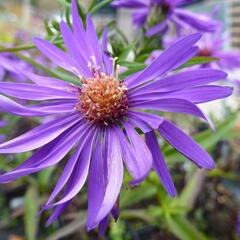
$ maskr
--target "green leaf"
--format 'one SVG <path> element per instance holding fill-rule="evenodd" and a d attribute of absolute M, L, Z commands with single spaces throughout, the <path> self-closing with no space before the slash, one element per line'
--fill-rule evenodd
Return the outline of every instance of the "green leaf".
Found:
<path fill-rule="evenodd" d="M 25 195 L 25 202 L 24 206 L 25 210 L 24 217 L 25 231 L 27 240 L 35 240 L 37 239 L 36 236 L 37 231 L 38 223 L 36 216 L 38 212 L 39 206 L 39 199 L 37 190 L 34 185 L 31 185 L 28 189 Z"/>
<path fill-rule="evenodd" d="M 124 66 L 128 68 L 134 68 L 143 69 L 147 66 L 145 64 L 136 62 L 122 61 L 117 62 L 120 64 L 118 65 Z"/>
<path fill-rule="evenodd" d="M 123 189 L 122 194 L 121 192 L 121 197 L 120 201 L 121 207 L 125 208 L 142 201 L 148 199 L 152 197 L 157 194 L 157 189 L 155 186 L 147 184 L 148 183 L 143 183 L 137 187 L 133 189 L 130 188 L 130 187 L 127 189 Z"/>
<path fill-rule="evenodd" d="M 45 29 L 47 33 L 49 36 L 53 36 L 54 34 L 51 29 L 51 27 L 50 27 L 47 19 L 45 19 L 44 22 Z"/>
<path fill-rule="evenodd" d="M 183 240 L 207 240 L 208 238 L 201 232 L 191 223 L 185 218 L 181 216 L 172 216 L 168 215 L 167 217 L 166 215 L 167 224 L 171 232 L 180 239 Z"/>
<path fill-rule="evenodd" d="M 133 51 L 134 47 L 133 44 L 128 45 L 130 46 L 125 47 L 121 53 L 118 58 L 118 62 L 117 60 L 118 64 L 122 65 L 121 64 L 121 62 L 125 61 L 127 58 L 130 52 Z"/>
<path fill-rule="evenodd" d="M 38 176 L 37 181 L 40 188 L 44 190 L 45 189 L 49 186 L 50 179 L 52 175 L 52 174 L 56 167 L 54 166 L 52 167 L 50 167 L 46 169 L 45 170 L 38 173 Z"/>
<path fill-rule="evenodd" d="M 196 65 L 202 64 L 206 64 L 212 62 L 220 60 L 218 58 L 208 57 L 194 57 L 192 58 L 187 62 L 180 67 L 180 68 L 184 68 Z"/>

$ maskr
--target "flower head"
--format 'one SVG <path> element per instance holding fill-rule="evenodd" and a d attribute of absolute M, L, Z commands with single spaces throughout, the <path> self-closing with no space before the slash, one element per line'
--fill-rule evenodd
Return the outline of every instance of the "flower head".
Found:
<path fill-rule="evenodd" d="M 140 26 L 145 26 L 147 29 L 146 36 L 152 36 L 158 33 L 165 33 L 169 28 L 169 23 L 173 23 L 175 27 L 178 34 L 179 35 L 182 29 L 190 28 L 194 29 L 198 31 L 209 32 L 214 32 L 218 26 L 218 23 L 207 16 L 194 13 L 182 9 L 181 6 L 191 2 L 191 0 L 141 0 L 113 0 L 112 6 L 119 8 L 128 8 L 134 10 L 133 17 L 133 21 L 135 25 Z"/>
<path fill-rule="evenodd" d="M 224 50 L 224 46 L 228 41 L 228 39 L 222 37 L 220 32 L 216 33 L 218 34 L 206 34 L 199 42 L 198 47 L 199 45 L 199 50 L 196 56 L 200 56 L 217 58 L 220 60 L 207 64 L 203 65 L 203 67 L 214 67 L 220 69 L 228 70 L 232 70 L 237 68 L 240 67 L 240 52 L 239 52 L 235 50 Z"/>
<path fill-rule="evenodd" d="M 37 172 L 59 163 L 70 151 L 74 150 L 65 167 L 47 203 L 43 206 L 43 210 L 51 208 L 55 209 L 47 223 L 48 225 L 59 216 L 81 189 L 88 178 L 88 214 L 87 225 L 88 231 L 98 226 L 104 226 L 110 214 L 117 218 L 118 210 L 116 206 L 123 181 L 124 163 L 133 179 L 130 184 L 137 184 L 142 182 L 152 168 L 157 172 L 167 192 L 173 197 L 177 194 L 167 166 L 158 144 L 155 130 L 178 151 L 200 167 L 210 169 L 214 168 L 214 162 L 207 152 L 202 149 L 197 143 L 170 121 L 159 115 L 144 112 L 145 109 L 161 112 L 172 112 L 188 114 L 208 120 L 196 104 L 211 101 L 229 96 L 232 92 L 232 88 L 210 85 L 206 84 L 227 78 L 226 74 L 220 70 L 206 69 L 188 71 L 167 75 L 169 71 L 179 68 L 185 62 L 195 55 L 198 49 L 194 44 L 200 39 L 200 34 L 193 34 L 180 40 L 161 54 L 155 61 L 143 70 L 132 75 L 121 81 L 114 69 L 114 60 L 107 53 L 107 30 L 104 31 L 101 45 L 99 41 L 91 17 L 87 16 L 85 29 L 78 14 L 76 2 L 72 0 L 73 30 L 63 21 L 60 25 L 61 32 L 68 54 L 47 41 L 38 38 L 34 41 L 39 50 L 55 63 L 71 73 L 78 78 L 78 84 L 71 84 L 59 79 L 41 76 L 25 71 L 21 72 L 34 82 L 30 84 L 10 83 L 0 83 L 0 104 L 1 110 L 13 114 L 27 117 L 38 116 L 52 116 L 51 120 L 10 141 L 0 144 L 0 153 L 4 154 L 25 152 L 37 149 L 27 160 L 11 171 L 0 176 L 0 183 L 12 182 L 23 176 Z M 16 98 L 39 102 L 33 105 L 22 106 L 4 95 Z M 56 202 L 56 197 L 62 192 L 60 200 Z"/>

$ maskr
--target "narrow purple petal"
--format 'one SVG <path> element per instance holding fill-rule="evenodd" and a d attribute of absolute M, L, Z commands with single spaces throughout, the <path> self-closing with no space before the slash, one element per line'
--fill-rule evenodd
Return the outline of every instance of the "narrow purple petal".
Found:
<path fill-rule="evenodd" d="M 42 86 L 46 86 L 54 88 L 64 89 L 68 90 L 71 86 L 70 84 L 62 80 L 54 78 L 43 76 L 38 75 L 28 71 L 21 71 L 25 76 L 38 85 Z"/>
<path fill-rule="evenodd" d="M 156 172 L 160 178 L 163 185 L 166 190 L 170 196 L 175 197 L 176 195 L 176 191 L 172 178 L 165 161 L 161 151 L 156 137 L 154 131 L 146 133 L 145 135 L 146 139 L 146 143 L 152 154 L 153 158 L 153 167 Z"/>
<path fill-rule="evenodd" d="M 99 236 L 102 237 L 103 237 L 105 233 L 108 226 L 109 220 L 109 213 L 99 224 Z"/>
<path fill-rule="evenodd" d="M 91 73 L 88 67 L 88 60 L 84 59 L 84 56 L 82 56 L 82 51 L 83 50 L 79 49 L 79 45 L 77 43 L 71 30 L 67 24 L 63 21 L 60 24 L 61 33 L 64 40 L 66 46 L 71 55 L 75 60 L 78 64 L 78 69 L 81 75 L 82 75 L 86 78 L 90 77 L 91 75 Z"/>
<path fill-rule="evenodd" d="M 44 102 L 39 104 L 31 105 L 30 106 L 31 109 L 34 109 L 45 112 L 46 113 L 52 114 L 56 114 L 71 113 L 76 112 L 76 109 L 75 109 L 77 102 L 77 100 L 58 100 L 60 101 L 56 101 Z"/>
<path fill-rule="evenodd" d="M 46 116 L 53 113 L 48 111 L 40 110 L 34 105 L 35 107 L 24 106 L 18 103 L 17 103 L 10 99 L 2 95 L 0 95 L 0 111 L 9 113 L 15 115 L 30 117 L 39 116 Z"/>
<path fill-rule="evenodd" d="M 79 45 L 79 49 L 82 49 L 82 52 L 81 52 L 87 62 L 88 61 L 90 60 L 90 55 L 89 42 L 88 42 L 86 33 L 81 19 L 78 13 L 77 0 L 72 0 L 72 11 L 73 29 L 73 33 L 75 37 L 75 38 Z"/>
<path fill-rule="evenodd" d="M 8 95 L 16 98 L 28 100 L 35 100 L 33 101 L 40 100 L 46 100 L 67 99 L 76 99 L 76 95 L 68 91 L 64 90 L 57 89 L 44 86 L 40 86 L 33 84 L 18 83 L 6 82 L 0 82 L 0 93 Z"/>
<path fill-rule="evenodd" d="M 133 159 L 128 158 L 129 170 L 131 166 L 132 170 L 134 170 L 134 171 L 136 175 L 137 171 L 141 173 L 139 174 L 138 175 L 138 179 L 139 177 L 141 181 L 147 175 L 150 170 L 152 166 L 152 161 L 153 161 L 151 153 L 141 136 L 135 131 L 134 127 L 127 122 L 122 121 L 122 123 L 126 131 L 127 136 L 129 140 L 131 148 L 130 150 L 136 160 L 136 162 L 134 163 L 135 160 Z M 125 148 L 122 149 L 126 151 L 129 149 Z"/>
<path fill-rule="evenodd" d="M 137 128 L 142 129 L 140 130 L 144 133 L 148 133 L 146 132 L 152 131 L 152 127 L 149 126 L 146 122 L 141 119 L 137 118 L 133 116 L 130 116 L 128 113 L 128 121 L 127 119 L 128 123 L 129 123 L 133 126 L 135 127 L 133 128 Z"/>
<path fill-rule="evenodd" d="M 97 66 L 99 66 L 102 70 L 102 58 L 100 52 L 98 37 L 91 17 L 88 13 L 87 15 L 86 22 L 86 31 L 88 40 L 92 49 L 92 55 L 90 56 L 94 56 L 96 60 Z"/>
<path fill-rule="evenodd" d="M 137 111 L 135 111 L 131 109 L 132 110 L 129 110 L 128 114 L 129 116 L 134 118 L 138 118 L 150 125 L 153 129 L 158 129 L 158 128 L 162 123 L 165 120 L 162 117 L 149 113 Z"/>
<path fill-rule="evenodd" d="M 212 169 L 216 166 L 213 160 L 209 154 L 199 145 L 190 137 L 177 127 L 169 121 L 165 120 L 158 129 L 161 136 L 179 152 L 192 161 L 198 166 L 202 168 Z"/>
<path fill-rule="evenodd" d="M 133 108 L 148 109 L 160 111 L 172 112 L 185 114 L 189 114 L 206 120 L 206 117 L 198 107 L 192 103 L 188 101 L 183 99 L 170 98 L 168 99 L 152 100 L 148 101 L 138 102 L 131 104 L 132 109 Z"/>
<path fill-rule="evenodd" d="M 113 71 L 113 61 L 109 55 L 107 47 L 107 35 L 108 31 L 106 27 L 105 26 L 102 36 L 102 44 L 103 58 L 105 65 L 106 72 L 108 75 L 112 75 Z"/>
<path fill-rule="evenodd" d="M 107 158 L 108 174 L 107 178 L 108 180 L 105 191 L 104 198 L 101 205 L 101 208 L 98 210 L 96 218 L 95 217 L 94 221 L 95 224 L 88 226 L 88 230 L 93 228 L 101 222 L 109 213 L 112 209 L 119 195 L 119 193 L 121 189 L 123 178 L 123 167 L 120 144 L 114 130 L 110 128 L 107 129 L 107 134 L 106 134 L 109 139 L 110 144 L 108 148 Z"/>
<path fill-rule="evenodd" d="M 95 228 L 93 227 L 98 224 L 94 223 L 98 212 L 101 207 L 102 202 L 104 198 L 105 190 L 105 174 L 104 167 L 103 146 L 102 140 L 103 134 L 101 130 L 100 131 L 96 140 L 95 149 L 94 149 L 92 157 L 89 171 L 88 184 L 88 206 L 87 227 L 88 229 Z M 104 142 L 106 137 L 107 136 L 104 136 Z"/>
<path fill-rule="evenodd" d="M 132 9 L 140 8 L 149 7 L 147 6 L 151 3 L 150 2 L 149 0 L 132 0 L 128 1 L 124 0 L 116 0 L 111 3 L 111 4 L 113 7 L 120 8 L 134 8 Z"/>
<path fill-rule="evenodd" d="M 72 201 L 69 201 L 61 205 L 57 206 L 49 218 L 46 223 L 46 227 L 48 226 L 56 220 L 64 211 L 71 202 Z"/>
<path fill-rule="evenodd" d="M 150 37 L 165 30 L 166 29 L 168 25 L 168 21 L 166 20 L 164 21 L 163 21 L 153 27 L 147 30 L 149 31 L 146 32 L 146 36 Z"/>
<path fill-rule="evenodd" d="M 132 144 L 128 141 L 127 136 L 126 137 L 120 128 L 121 127 L 115 127 L 116 133 L 120 142 L 122 153 L 123 159 L 125 163 L 126 167 L 133 178 L 135 180 L 139 181 L 145 178 L 149 171 L 150 166 L 146 166 L 149 168 L 145 168 L 145 158 L 141 157 L 143 158 L 138 157 L 135 153 L 136 151 L 137 150 L 133 148 Z"/>
<path fill-rule="evenodd" d="M 54 139 L 65 131 L 76 123 L 80 121 L 81 119 L 78 114 L 72 114 L 72 115 L 65 117 L 55 119 L 39 126 L 16 138 L 4 143 L 0 144 L 0 153 L 17 153 L 29 151 L 33 150 L 42 146 L 48 143 Z"/>

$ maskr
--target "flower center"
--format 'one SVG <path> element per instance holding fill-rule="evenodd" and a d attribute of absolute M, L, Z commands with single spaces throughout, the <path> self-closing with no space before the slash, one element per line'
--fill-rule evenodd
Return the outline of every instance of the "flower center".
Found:
<path fill-rule="evenodd" d="M 198 56 L 207 57 L 213 56 L 212 55 L 212 51 L 206 48 L 202 48 L 204 49 L 199 49 L 198 54 Z"/>
<path fill-rule="evenodd" d="M 128 108 L 127 87 L 122 83 L 112 76 L 108 76 L 103 73 L 99 71 L 94 73 L 94 76 L 91 78 L 82 80 L 83 84 L 82 88 L 79 91 L 79 103 L 77 104 L 77 108 L 80 112 L 84 114 L 86 119 L 93 123 L 108 125 L 112 123 L 127 114 Z"/>

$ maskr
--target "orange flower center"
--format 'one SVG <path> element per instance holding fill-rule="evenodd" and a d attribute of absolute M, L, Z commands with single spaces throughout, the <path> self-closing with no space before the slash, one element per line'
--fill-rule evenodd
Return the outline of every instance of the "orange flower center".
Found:
<path fill-rule="evenodd" d="M 79 102 L 77 106 L 77 109 L 84 114 L 86 119 L 93 123 L 97 123 L 101 124 L 108 125 L 112 123 L 123 116 L 127 114 L 128 108 L 127 87 L 112 76 L 108 76 L 100 72 L 96 73 L 96 71 L 93 78 L 87 79 L 82 79 L 83 85 L 79 92 Z"/>

